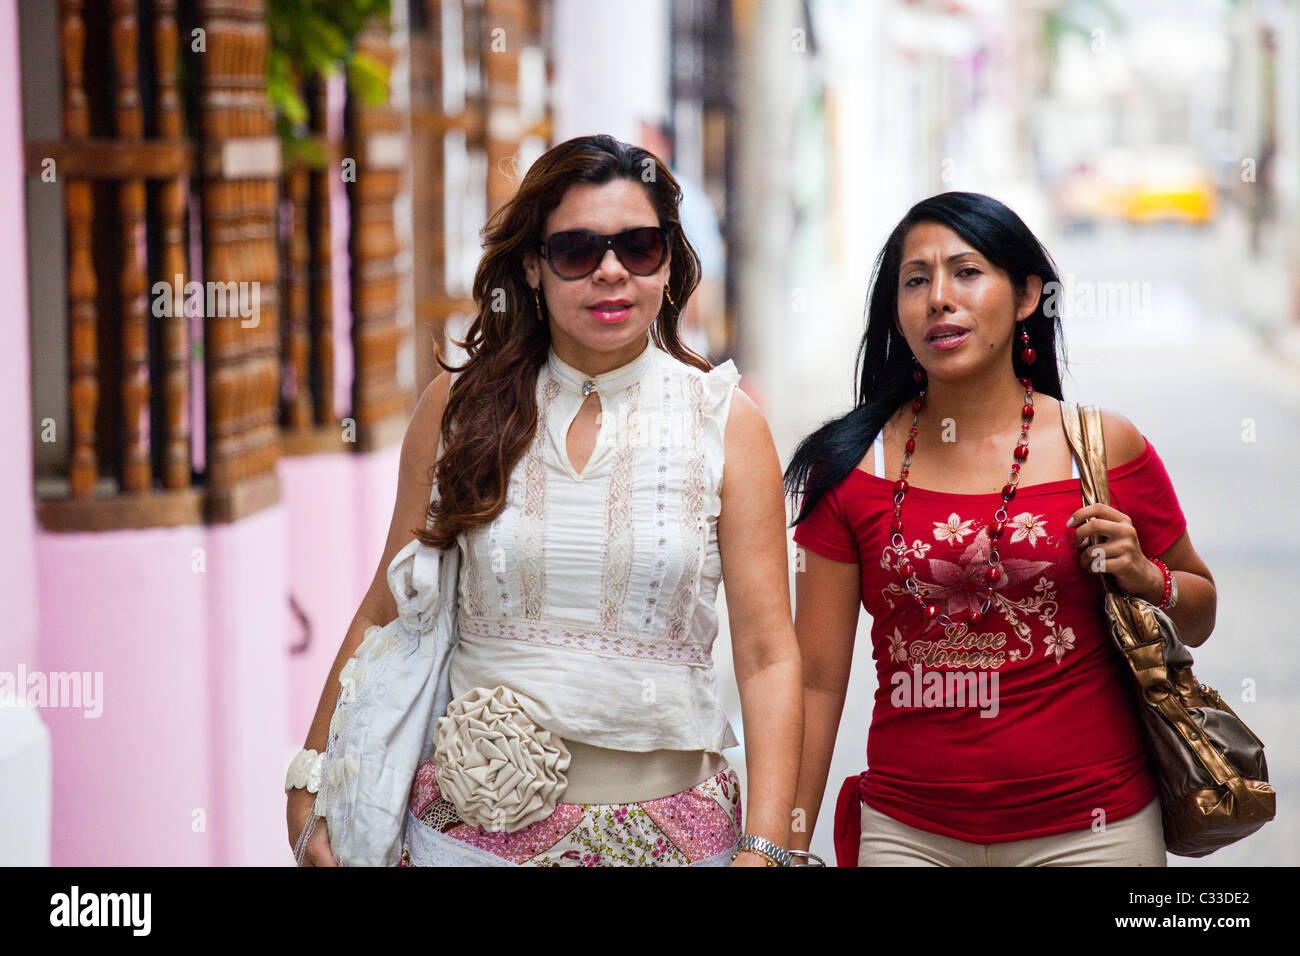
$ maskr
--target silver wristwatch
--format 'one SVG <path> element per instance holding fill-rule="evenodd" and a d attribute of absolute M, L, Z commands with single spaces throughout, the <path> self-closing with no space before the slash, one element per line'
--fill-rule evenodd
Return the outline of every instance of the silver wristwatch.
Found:
<path fill-rule="evenodd" d="M 783 867 L 795 865 L 795 860 L 804 861 L 799 865 L 814 866 L 825 866 L 825 862 L 816 854 L 809 852 L 794 850 L 786 850 L 761 837 L 745 833 L 739 840 L 737 850 L 748 849 L 760 852 L 770 857 Z"/>

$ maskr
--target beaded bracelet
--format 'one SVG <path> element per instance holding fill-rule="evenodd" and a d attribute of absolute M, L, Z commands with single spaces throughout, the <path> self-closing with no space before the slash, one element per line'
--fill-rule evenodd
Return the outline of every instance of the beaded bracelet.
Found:
<path fill-rule="evenodd" d="M 1168 566 L 1157 557 L 1151 560 L 1158 566 L 1163 576 L 1163 585 L 1161 597 L 1155 605 L 1158 609 L 1168 610 L 1173 608 L 1177 600 L 1177 584 Z"/>
<path fill-rule="evenodd" d="M 285 783 L 285 791 L 302 788 L 316 794 L 320 789 L 323 755 L 312 749 L 303 749 L 294 755 L 288 768 Z"/>

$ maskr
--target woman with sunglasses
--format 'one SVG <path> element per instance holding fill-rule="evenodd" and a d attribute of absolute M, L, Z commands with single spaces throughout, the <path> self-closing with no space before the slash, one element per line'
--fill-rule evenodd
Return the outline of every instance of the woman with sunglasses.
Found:
<path fill-rule="evenodd" d="M 802 734 L 799 661 L 790 613 L 781 469 L 768 428 L 730 361 L 714 368 L 679 342 L 678 315 L 698 281 L 698 261 L 678 222 L 679 189 L 666 167 L 646 151 L 600 135 L 560 143 L 536 161 L 509 202 L 490 219 L 473 289 L 479 311 L 465 338 L 466 362 L 436 377 L 419 403 L 403 446 L 397 506 L 384 555 L 358 618 L 377 625 L 396 614 L 383 569 L 413 534 L 439 548 L 460 547 L 459 640 L 451 661 L 452 703 L 432 760 L 419 768 L 411 790 L 403 862 L 412 865 L 783 865 Z M 720 703 L 711 650 L 719 625 L 714 600 L 724 571 L 736 673 L 747 734 L 748 814 L 743 830 L 738 778 L 721 753 L 739 744 Z M 320 703 L 309 741 L 323 746 L 342 667 L 355 647 L 358 631 L 344 644 Z M 330 866 L 328 836 L 311 835 L 308 860 Z M 440 436 L 444 447 L 433 471 L 441 499 L 431 503 L 429 471 Z M 290 807 L 290 837 L 298 835 L 308 811 Z"/>
<path fill-rule="evenodd" d="M 1192 546 L 1173 486 L 1153 446 L 1126 417 L 1101 410 L 1111 504 L 1082 507 L 1079 473 L 1062 428 L 1061 383 L 1055 356 L 1060 322 L 1051 303 L 1060 280 L 1046 252 L 1015 212 L 987 196 L 952 191 L 920 202 L 898 223 L 877 260 L 860 354 L 861 376 L 856 407 L 802 441 L 785 472 L 789 489 L 803 497 L 794 537 L 807 559 L 796 585 L 796 629 L 802 650 L 806 722 L 797 802 L 814 819 L 822 801 L 846 692 L 860 605 L 869 612 L 878 686 L 867 742 L 867 771 L 846 779 L 837 800 L 835 843 L 839 865 L 1165 865 L 1160 808 L 1140 733 L 1130 674 L 1110 640 L 1101 609 L 1101 573 L 1170 614 L 1189 646 L 1205 641 L 1213 627 L 1217 594 L 1209 571 Z M 812 825 L 791 837 L 806 848 Z"/>

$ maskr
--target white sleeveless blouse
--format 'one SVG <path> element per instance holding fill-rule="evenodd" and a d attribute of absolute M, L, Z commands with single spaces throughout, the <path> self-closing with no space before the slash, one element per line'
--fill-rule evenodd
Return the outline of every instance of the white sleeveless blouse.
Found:
<path fill-rule="evenodd" d="M 648 336 L 645 350 L 628 364 L 590 379 L 550 351 L 537 380 L 538 427 L 533 441 L 511 475 L 504 511 L 490 524 L 459 537 L 462 554 L 458 605 L 460 642 L 452 657 L 450 676 L 453 694 L 503 684 L 537 701 L 539 724 L 566 739 L 619 751 L 702 750 L 717 752 L 739 745 L 720 703 L 711 650 L 719 628 L 715 600 L 722 569 L 717 539 L 726 421 L 739 373 L 729 360 L 706 374 L 663 351 Z M 589 462 L 577 473 L 567 455 L 567 432 L 585 399 L 582 389 L 591 380 L 603 406 L 599 434 Z"/>

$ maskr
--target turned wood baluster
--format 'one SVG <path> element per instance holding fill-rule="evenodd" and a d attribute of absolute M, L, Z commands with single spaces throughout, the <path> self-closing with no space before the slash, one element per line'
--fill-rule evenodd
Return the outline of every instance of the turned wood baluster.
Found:
<path fill-rule="evenodd" d="M 257 327 L 244 328 L 242 316 L 235 331 L 241 338 L 239 435 L 240 439 L 239 472 L 241 479 L 258 473 L 262 442 L 259 418 L 259 371 L 263 333 L 266 326 L 266 304 L 270 290 L 263 281 L 264 270 L 261 266 L 261 232 L 263 212 L 258 181 L 246 179 L 238 181 L 240 222 L 239 280 L 248 283 L 258 282 L 261 299 Z M 239 91 L 236 115 L 238 137 L 253 137 L 259 134 L 254 106 L 256 71 L 251 54 L 255 44 L 256 24 L 244 19 L 235 38 L 235 57 L 232 71 Z"/>
<path fill-rule="evenodd" d="M 288 172 L 284 179 L 291 220 L 284 246 L 285 275 L 281 279 L 287 293 L 284 303 L 284 364 L 286 377 L 285 416 L 287 426 L 294 429 L 310 428 L 312 417 L 312 407 L 309 383 L 310 340 L 309 335 L 310 306 L 309 293 L 310 243 L 307 224 L 311 170 L 305 165 L 300 165 Z"/>
<path fill-rule="evenodd" d="M 97 284 L 92 255 L 92 232 L 94 212 L 92 184 L 86 181 L 71 180 L 66 183 L 65 196 L 68 242 L 69 390 L 72 446 L 68 469 L 70 493 L 74 496 L 91 496 L 95 490 L 99 460 L 95 448 L 95 423 L 99 397 L 97 347 Z M 85 32 L 81 0 L 60 0 L 60 30 L 63 59 L 63 129 L 65 140 L 74 141 L 89 136 L 89 112 L 84 86 L 83 63 Z"/>
<path fill-rule="evenodd" d="M 252 181 L 256 194 L 256 206 L 261 220 L 257 276 L 260 286 L 260 322 L 257 330 L 257 357 L 255 366 L 254 425 L 256 435 L 254 464 L 255 474 L 272 472 L 279 455 L 280 432 L 279 411 L 281 370 L 280 365 L 280 318 L 282 310 L 280 288 L 280 260 L 277 249 L 278 201 L 278 176 Z M 269 43 L 269 31 L 260 18 L 250 36 L 249 51 L 249 88 L 257 94 L 249 100 L 255 124 L 255 136 L 268 138 L 275 137 L 274 113 L 264 92 L 266 81 L 265 65 Z"/>
<path fill-rule="evenodd" d="M 218 492 L 233 485 L 234 431 L 238 344 L 231 327 L 239 319 L 210 313 L 204 304 L 207 403 L 208 485 Z M 213 0 L 201 0 L 200 14 L 206 37 L 206 53 L 201 56 L 201 113 L 204 141 L 213 150 L 231 135 L 231 114 L 229 101 L 228 36 L 231 25 L 225 14 L 225 4 Z M 227 249 L 231 239 L 234 200 L 229 183 L 221 180 L 219 171 L 207 170 L 203 187 L 204 233 L 204 278 L 209 287 L 233 279 Z"/>
<path fill-rule="evenodd" d="M 163 181 L 159 193 L 162 233 L 162 281 L 176 284 L 170 318 L 163 318 L 162 344 L 164 357 L 165 451 L 163 482 L 168 489 L 189 487 L 191 480 L 189 401 L 190 377 L 190 355 L 189 322 L 184 310 L 186 273 L 184 222 L 185 199 L 182 178 Z M 178 141 L 183 135 L 176 81 L 177 45 L 176 0 L 153 0 L 156 14 L 153 32 L 156 72 L 158 136 L 163 140 Z"/>
<path fill-rule="evenodd" d="M 423 80 L 418 108 L 422 120 L 418 145 L 414 144 L 412 188 L 416 196 L 415 242 L 427 252 L 416 258 L 416 312 L 418 385 L 430 381 L 443 371 L 434 359 L 438 349 L 445 349 L 446 293 L 445 186 L 444 132 L 438 122 L 442 117 L 442 84 L 441 3 L 423 0 L 426 12 L 427 31 L 422 38 L 420 63 L 411 66 L 421 71 Z"/>
<path fill-rule="evenodd" d="M 149 401 L 147 263 L 145 213 L 145 184 L 141 178 L 123 179 L 118 185 L 121 254 L 120 293 L 122 352 L 122 413 L 123 435 L 121 486 L 123 491 L 148 491 L 151 487 L 149 416 Z M 138 36 L 135 0 L 112 0 L 112 39 L 116 77 L 116 135 L 122 142 L 143 140 L 143 115 L 140 102 L 136 61 Z"/>
<path fill-rule="evenodd" d="M 320 424 L 335 424 L 333 395 L 334 381 L 333 291 L 332 274 L 331 190 L 334 177 L 339 175 L 339 159 L 342 152 L 340 134 L 331 118 L 330 110 L 329 83 L 322 81 L 315 84 L 312 108 L 313 128 L 327 143 L 328 160 L 325 169 L 311 172 L 311 288 L 310 333 L 311 339 L 310 358 L 314 375 L 303 383 L 305 389 L 311 381 L 315 386 L 311 393 L 313 420 Z"/>
<path fill-rule="evenodd" d="M 398 386 L 396 377 L 397 355 L 403 331 L 397 320 L 399 302 L 395 260 L 399 250 L 393 205 L 405 171 L 377 161 L 373 154 L 378 144 L 390 142 L 402 130 L 402 121 L 390 101 L 372 108 L 350 99 L 355 137 L 351 145 L 358 162 L 357 182 L 351 188 L 353 271 L 353 339 L 355 354 L 354 417 L 360 426 L 372 427 L 405 410 L 407 397 Z M 396 56 L 386 25 L 375 23 L 360 37 L 359 46 L 368 54 L 392 66 Z"/>

